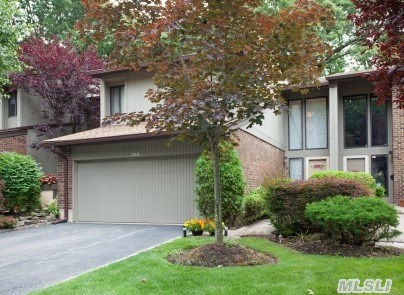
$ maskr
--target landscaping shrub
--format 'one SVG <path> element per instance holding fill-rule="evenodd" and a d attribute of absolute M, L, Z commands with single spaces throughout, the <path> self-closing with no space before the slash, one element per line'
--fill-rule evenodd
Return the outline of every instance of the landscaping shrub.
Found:
<path fill-rule="evenodd" d="M 1 212 L 5 211 L 4 202 L 3 190 L 5 189 L 5 184 L 3 180 L 1 178 L 0 180 L 0 212 Z"/>
<path fill-rule="evenodd" d="M 15 227 L 17 223 L 17 220 L 14 218 L 13 217 L 0 215 L 0 229 L 7 229 Z"/>
<path fill-rule="evenodd" d="M 317 179 L 311 179 L 306 181 L 286 182 L 283 183 L 279 182 L 273 187 L 267 190 L 267 201 L 269 217 L 272 223 L 279 233 L 285 236 L 295 235 L 296 233 L 303 232 L 312 229 L 309 221 L 305 217 L 304 212 L 306 204 L 324 199 L 331 196 L 343 195 L 352 197 L 371 196 L 371 191 L 361 183 L 355 180 L 339 178 L 321 178 Z"/>
<path fill-rule="evenodd" d="M 224 222 L 228 225 L 233 225 L 236 217 L 240 214 L 245 185 L 244 179 L 242 173 L 241 163 L 237 154 L 233 147 L 228 143 L 222 143 L 220 146 L 221 155 L 220 162 L 220 167 L 222 206 L 222 214 Z M 195 171 L 197 188 L 196 189 L 197 201 L 196 199 L 197 206 L 201 214 L 207 218 L 214 218 L 214 187 L 213 164 L 211 153 L 206 151 L 197 159 Z"/>
<path fill-rule="evenodd" d="M 331 178 L 336 178 L 351 179 L 356 180 L 360 182 L 364 185 L 371 190 L 372 197 L 376 195 L 376 182 L 374 178 L 373 178 L 371 174 L 364 172 L 350 172 L 335 170 L 330 170 L 328 171 L 323 171 L 315 173 L 310 177 L 311 179 L 328 178 L 333 177 Z"/>
<path fill-rule="evenodd" d="M 46 210 L 47 213 L 52 214 L 57 218 L 59 217 L 59 211 L 58 207 L 57 200 L 53 199 L 55 200 L 53 200 L 47 205 L 45 210 Z"/>
<path fill-rule="evenodd" d="M 29 156 L 16 153 L 2 153 L 0 156 L 0 176 L 4 181 L 6 186 L 3 192 L 5 210 L 12 211 L 16 210 L 21 212 L 33 210 L 40 207 L 40 184 L 39 180 L 42 175 L 41 169 L 33 158 Z"/>
<path fill-rule="evenodd" d="M 367 197 L 351 198 L 344 196 L 337 196 L 306 205 L 305 215 L 313 224 L 319 226 L 326 235 L 332 238 L 351 245 L 360 245 L 366 242 L 376 242 L 383 238 L 389 239 L 399 235 L 398 231 L 391 228 L 398 226 L 398 218 L 396 209 L 389 205 L 382 199 L 374 197 Z"/>
<path fill-rule="evenodd" d="M 375 196 L 381 198 L 386 197 L 386 190 L 384 186 L 379 184 L 376 185 Z"/>
<path fill-rule="evenodd" d="M 245 196 L 243 200 L 242 211 L 242 216 L 244 224 L 250 224 L 258 220 L 260 220 L 267 216 L 265 196 L 265 188 L 257 188 L 252 190 L 249 194 Z"/>

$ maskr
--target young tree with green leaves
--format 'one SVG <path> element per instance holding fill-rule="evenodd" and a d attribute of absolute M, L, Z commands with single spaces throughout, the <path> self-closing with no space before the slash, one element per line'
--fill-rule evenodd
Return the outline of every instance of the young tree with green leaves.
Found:
<path fill-rule="evenodd" d="M 18 1 L 0 0 L 0 95 L 4 93 L 4 87 L 8 86 L 10 83 L 8 76 L 10 72 L 20 70 L 20 64 L 18 58 L 18 53 L 19 43 L 29 32 L 28 27 L 25 22 L 25 16 L 24 12 L 19 5 Z"/>
<path fill-rule="evenodd" d="M 154 105 L 148 113 L 131 113 L 109 118 L 107 121 L 127 122 L 132 125 L 145 122 L 149 132 L 170 133 L 174 139 L 192 141 L 211 149 L 214 166 L 214 179 L 216 242 L 223 243 L 220 172 L 219 167 L 220 153 L 219 141 L 230 140 L 231 129 L 242 121 L 248 120 L 251 125 L 261 123 L 264 118 L 264 110 L 271 109 L 278 115 L 284 106 L 282 91 L 285 87 L 295 88 L 315 82 L 322 69 L 322 60 L 327 51 L 327 46 L 323 44 L 317 33 L 317 25 L 325 26 L 330 18 L 324 9 L 311 0 L 299 0 L 292 6 L 271 15 L 255 12 L 262 2 L 258 0 L 238 0 L 206 1 L 202 0 L 130 1 L 86 0 L 84 4 L 86 9 L 86 16 L 81 28 L 95 39 L 102 40 L 105 32 L 114 32 L 115 47 L 111 57 L 112 65 L 138 70 L 145 68 L 154 74 L 155 88 L 147 91 L 146 96 Z"/>

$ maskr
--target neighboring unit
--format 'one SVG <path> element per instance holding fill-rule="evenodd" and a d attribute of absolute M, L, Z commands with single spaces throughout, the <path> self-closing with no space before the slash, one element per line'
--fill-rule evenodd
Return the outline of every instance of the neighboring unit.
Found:
<path fill-rule="evenodd" d="M 41 124 L 41 112 L 40 97 L 32 95 L 21 89 L 10 93 L 8 98 L 0 97 L 0 152 L 19 152 L 17 153 L 32 155 L 43 168 L 44 172 L 56 174 L 57 158 L 53 153 L 40 150 L 33 149 L 30 147 L 33 142 L 38 142 L 37 134 L 34 128 L 36 125 Z"/>

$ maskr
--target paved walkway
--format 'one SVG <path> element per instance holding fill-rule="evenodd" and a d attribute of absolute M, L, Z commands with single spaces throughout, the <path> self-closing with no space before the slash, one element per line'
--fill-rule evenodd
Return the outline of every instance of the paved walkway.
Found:
<path fill-rule="evenodd" d="M 270 223 L 268 219 L 260 221 L 253 224 L 234 230 L 229 230 L 229 237 L 238 238 L 244 235 L 268 235 L 272 233 L 275 229 Z M 392 241 L 388 242 L 378 242 L 377 244 L 381 246 L 391 246 L 400 248 L 404 248 L 404 207 L 396 207 L 399 213 L 399 225 L 397 229 L 401 231 L 401 235 L 397 237 Z"/>

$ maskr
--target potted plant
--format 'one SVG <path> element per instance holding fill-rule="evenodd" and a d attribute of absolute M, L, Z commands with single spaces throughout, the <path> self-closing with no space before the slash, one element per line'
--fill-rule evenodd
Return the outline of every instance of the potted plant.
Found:
<path fill-rule="evenodd" d="M 209 232 L 210 235 L 213 236 L 215 235 L 215 220 L 213 219 L 208 219 L 205 221 L 205 225 L 204 230 L 208 232 Z M 223 222 L 222 223 L 222 227 L 224 228 L 225 226 Z"/>
<path fill-rule="evenodd" d="M 42 190 L 41 193 L 41 204 L 46 205 L 50 203 L 54 198 L 56 194 L 57 189 L 56 187 L 57 181 L 57 177 L 51 173 L 46 173 L 41 177 L 39 181 L 40 181 Z"/>
<path fill-rule="evenodd" d="M 194 236 L 200 236 L 203 234 L 205 226 L 205 220 L 200 220 L 195 218 L 195 219 L 190 220 L 185 222 L 184 225 L 184 226 L 186 229 L 191 231 Z"/>

